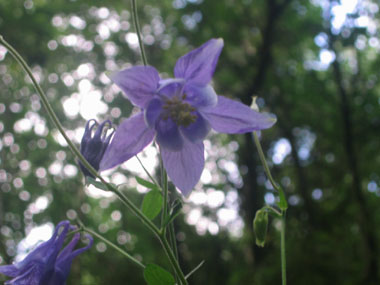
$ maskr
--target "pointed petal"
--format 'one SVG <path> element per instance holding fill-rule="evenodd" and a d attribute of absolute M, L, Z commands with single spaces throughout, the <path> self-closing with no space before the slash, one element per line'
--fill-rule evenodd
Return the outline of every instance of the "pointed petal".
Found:
<path fill-rule="evenodd" d="M 36 263 L 35 263 L 20 275 L 13 279 L 5 282 L 5 285 L 40 285 L 42 280 L 44 268 L 43 269 L 43 265 Z"/>
<path fill-rule="evenodd" d="M 218 97 L 213 88 L 211 85 L 207 85 L 202 87 L 192 84 L 187 84 L 185 87 L 184 93 L 186 94 L 186 101 L 190 103 L 191 103 L 192 106 L 199 108 L 209 107 L 216 106 L 218 98 Z"/>
<path fill-rule="evenodd" d="M 209 132 L 211 128 L 210 125 L 207 120 L 206 120 L 197 112 L 196 111 L 197 119 L 193 124 L 192 124 L 187 127 L 181 126 L 180 129 L 181 133 L 188 139 L 193 143 L 202 142 Z"/>
<path fill-rule="evenodd" d="M 202 142 L 194 144 L 184 139 L 184 144 L 181 151 L 174 152 L 160 146 L 164 166 L 171 180 L 177 188 L 181 191 L 183 195 L 188 196 L 192 190 L 199 180 L 204 167 L 204 147 Z"/>
<path fill-rule="evenodd" d="M 89 239 L 89 243 L 85 247 L 77 249 L 78 250 L 72 251 L 78 242 L 80 238 L 80 234 L 78 232 L 73 238 L 69 244 L 65 247 L 58 257 L 55 266 L 55 272 L 53 277 L 54 282 L 52 282 L 51 280 L 51 284 L 57 284 L 55 282 L 61 282 L 64 284 L 70 272 L 72 262 L 75 257 L 80 254 L 92 247 L 93 242 L 93 238 L 89 235 L 85 235 Z"/>
<path fill-rule="evenodd" d="M 151 100 L 156 91 L 158 87 L 158 83 L 160 79 L 157 71 L 155 68 L 148 66 L 134 66 L 136 67 L 129 68 L 114 74 L 111 77 L 112 81 L 122 89 L 126 96 L 133 104 L 138 106 L 144 108 L 149 100 Z"/>
<path fill-rule="evenodd" d="M 181 57 L 177 62 L 174 71 L 175 77 L 180 78 L 185 78 L 185 79 L 201 86 L 207 85 L 211 80 L 220 54 L 222 50 L 224 44 L 222 39 L 212 39 L 207 42 L 198 48 Z"/>
<path fill-rule="evenodd" d="M 269 128 L 276 122 L 275 116 L 265 113 L 260 113 L 253 110 L 249 107 L 239 102 L 222 96 L 218 96 L 218 102 L 216 106 L 211 108 L 203 109 L 201 113 L 209 122 L 214 130 L 224 133 L 245 133 L 259 130 Z"/>
<path fill-rule="evenodd" d="M 4 266 L 0 266 L 0 273 L 7 276 L 14 277 L 18 275 L 19 273 L 19 269 L 14 265 L 2 265 Z"/>
<path fill-rule="evenodd" d="M 172 151 L 176 151 L 180 150 L 183 146 L 183 139 L 179 131 L 178 126 L 172 121 L 173 120 L 169 118 L 166 120 L 162 120 L 164 119 L 159 120 L 156 125 L 156 132 L 157 130 L 156 140 L 159 145 L 164 148 L 170 149 Z"/>
<path fill-rule="evenodd" d="M 155 134 L 154 129 L 147 127 L 144 119 L 144 115 L 142 111 L 136 115 L 133 116 L 128 119 L 123 121 L 122 123 L 117 129 L 114 136 L 103 157 L 100 163 L 100 170 L 104 170 L 109 169 L 124 162 L 132 157 L 144 149 L 153 139 Z"/>
<path fill-rule="evenodd" d="M 147 107 L 144 111 L 144 115 L 145 121 L 149 127 L 153 127 L 155 126 L 158 119 L 161 114 L 163 105 L 162 100 L 158 98 L 154 98 L 148 103 Z"/>

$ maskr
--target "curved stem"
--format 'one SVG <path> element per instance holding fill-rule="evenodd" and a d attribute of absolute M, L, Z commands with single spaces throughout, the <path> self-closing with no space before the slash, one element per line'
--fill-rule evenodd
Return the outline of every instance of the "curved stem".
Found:
<path fill-rule="evenodd" d="M 264 170 L 274 189 L 279 193 L 280 199 L 280 205 L 281 210 L 286 210 L 288 206 L 286 201 L 284 192 L 280 185 L 275 182 L 272 176 L 263 151 L 261 145 L 260 141 L 256 132 L 253 132 L 254 141 L 258 151 L 260 159 L 264 168 Z"/>
<path fill-rule="evenodd" d="M 142 40 L 140 29 L 139 21 L 138 18 L 137 9 L 136 0 L 131 0 L 132 10 L 132 14 L 135 27 L 139 43 L 139 45 L 143 62 L 145 66 L 148 65 L 144 47 Z"/>
<path fill-rule="evenodd" d="M 283 190 L 274 180 L 272 176 L 264 154 L 261 145 L 260 141 L 256 132 L 253 132 L 254 141 L 258 151 L 260 159 L 263 165 L 266 174 L 272 185 L 274 189 L 278 191 L 280 200 L 278 204 L 280 208 L 281 212 L 281 251 L 281 265 L 282 281 L 282 285 L 286 285 L 286 249 L 285 238 L 286 216 L 286 211 L 288 207 L 285 195 Z"/>
<path fill-rule="evenodd" d="M 44 106 L 53 122 L 60 132 L 68 144 L 72 152 L 89 171 L 93 175 L 98 178 L 111 192 L 115 193 L 122 202 L 154 233 L 163 245 L 165 251 L 178 276 L 186 282 L 182 284 L 187 284 L 183 274 L 169 246 L 165 236 L 162 236 L 160 231 L 127 197 L 114 186 L 106 181 L 97 172 L 87 161 L 66 134 L 62 126 L 50 104 L 45 94 L 35 78 L 30 68 L 18 52 L 8 43 L 4 39 L 0 34 L 0 43 L 4 45 L 11 54 L 22 67 L 31 79 L 34 86 L 41 99 L 42 103 Z"/>
<path fill-rule="evenodd" d="M 126 257 L 131 261 L 143 269 L 145 269 L 145 265 L 143 264 L 128 253 L 110 241 L 94 231 L 86 227 L 82 224 L 81 225 L 81 229 L 86 232 L 96 237 L 113 248 Z"/>
<path fill-rule="evenodd" d="M 155 184 L 158 188 L 159 186 L 159 184 L 157 182 L 147 170 L 138 156 L 136 154 L 135 158 L 136 157 L 139 163 L 143 169 L 144 171 L 147 175 L 153 184 Z"/>
<path fill-rule="evenodd" d="M 62 126 L 48 100 L 46 95 L 43 91 L 41 87 L 35 78 L 30 68 L 18 52 L 8 43 L 0 35 L 0 43 L 5 46 L 10 53 L 22 67 L 31 79 L 34 86 L 41 99 L 42 103 L 53 122 L 68 144 L 70 149 L 73 153 L 88 170 L 91 174 L 100 179 L 103 184 L 107 186 L 108 189 L 117 195 L 120 199 L 137 217 L 141 219 L 143 223 L 147 225 L 147 226 L 155 235 L 159 236 L 160 232 L 159 230 L 128 198 L 115 187 L 109 183 L 104 180 L 84 157 L 66 134 Z"/>

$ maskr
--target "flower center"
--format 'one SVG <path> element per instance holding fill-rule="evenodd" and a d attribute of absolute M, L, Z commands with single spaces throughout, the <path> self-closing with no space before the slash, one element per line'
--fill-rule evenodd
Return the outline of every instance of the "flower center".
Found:
<path fill-rule="evenodd" d="M 181 96 L 183 97 L 175 96 L 169 99 L 165 99 L 163 109 L 163 116 L 162 117 L 164 121 L 170 118 L 179 126 L 184 126 L 186 127 L 195 122 L 197 118 L 196 114 L 192 114 L 196 109 L 188 103 L 187 103 L 182 100 L 186 99 L 186 93 Z"/>

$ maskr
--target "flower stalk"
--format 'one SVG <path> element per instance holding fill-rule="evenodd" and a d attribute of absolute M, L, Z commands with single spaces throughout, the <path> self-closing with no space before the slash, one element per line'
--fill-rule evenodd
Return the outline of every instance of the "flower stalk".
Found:
<path fill-rule="evenodd" d="M 162 244 L 165 251 L 177 274 L 180 278 L 180 280 L 185 280 L 183 284 L 187 284 L 183 273 L 180 268 L 169 246 L 165 236 L 162 235 L 160 230 L 141 212 L 139 208 L 134 205 L 127 197 L 114 186 L 106 181 L 104 179 L 91 165 L 84 157 L 66 134 L 62 126 L 48 100 L 46 95 L 35 78 L 30 68 L 18 52 L 0 35 L 0 43 L 5 47 L 21 66 L 28 75 L 41 99 L 42 103 L 53 122 L 68 144 L 70 149 L 73 153 L 94 177 L 96 177 L 106 186 L 108 190 L 116 194 L 123 203 L 132 212 L 152 231 Z"/>
<path fill-rule="evenodd" d="M 101 240 L 116 250 L 131 261 L 140 267 L 140 268 L 145 269 L 145 265 L 143 264 L 128 253 L 122 249 L 112 242 L 102 236 L 96 232 L 86 227 L 79 221 L 78 221 L 80 225 L 82 231 L 86 232 Z"/>
<path fill-rule="evenodd" d="M 287 285 L 286 274 L 286 245 L 285 238 L 286 216 L 286 211 L 288 206 L 283 189 L 275 182 L 272 176 L 263 151 L 261 145 L 260 141 L 256 132 L 253 132 L 253 136 L 255 144 L 259 154 L 260 159 L 264 168 L 264 170 L 274 189 L 278 192 L 280 200 L 278 204 L 280 209 L 281 223 L 280 241 L 281 249 L 281 267 L 282 281 L 282 285 Z"/>

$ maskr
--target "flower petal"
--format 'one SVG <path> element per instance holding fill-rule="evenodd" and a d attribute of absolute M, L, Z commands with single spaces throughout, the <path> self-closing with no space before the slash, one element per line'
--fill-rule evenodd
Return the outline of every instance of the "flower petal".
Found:
<path fill-rule="evenodd" d="M 0 266 L 0 273 L 6 275 L 6 276 L 15 277 L 19 274 L 20 269 L 16 267 L 16 266 L 12 264 L 13 265 L 6 265 Z"/>
<path fill-rule="evenodd" d="M 178 78 L 170 78 L 166 79 L 160 80 L 159 85 L 157 92 L 160 97 L 164 97 L 171 98 L 175 96 L 181 97 L 183 93 L 184 87 L 186 82 L 184 79 Z"/>
<path fill-rule="evenodd" d="M 157 71 L 154 67 L 146 66 L 136 66 L 131 68 L 123 70 L 112 75 L 111 78 L 115 84 L 116 84 L 122 89 L 126 96 L 133 104 L 138 106 L 144 108 L 149 100 L 151 100 L 156 91 L 158 87 L 158 83 L 160 79 L 159 75 Z"/>
<path fill-rule="evenodd" d="M 181 191 L 183 195 L 188 196 L 192 190 L 199 180 L 204 167 L 204 147 L 202 142 L 196 143 L 195 144 L 190 142 L 185 139 L 183 147 L 180 151 L 174 152 L 167 149 L 163 147 L 160 147 L 161 152 L 164 166 L 167 172 L 169 177 L 176 187 Z"/>
<path fill-rule="evenodd" d="M 190 103 L 191 103 L 192 106 L 199 108 L 216 106 L 218 98 L 218 97 L 213 88 L 211 85 L 207 85 L 202 87 L 192 84 L 187 84 L 185 87 L 184 92 L 186 95 L 186 101 Z"/>
<path fill-rule="evenodd" d="M 80 233 L 76 233 L 70 243 L 63 249 L 57 259 L 55 266 L 55 270 L 54 274 L 51 279 L 49 284 L 64 284 L 69 274 L 72 262 L 75 257 L 80 254 L 92 247 L 93 242 L 93 238 L 89 235 L 85 235 L 89 239 L 89 243 L 85 247 L 77 249 L 73 251 L 74 248 L 78 242 L 80 238 Z"/>
<path fill-rule="evenodd" d="M 117 129 L 114 136 L 103 157 L 100 163 L 100 170 L 104 170 L 109 169 L 115 166 L 120 164 L 129 159 L 141 151 L 153 140 L 155 134 L 154 129 L 148 128 L 144 120 L 144 115 L 142 111 L 136 115 L 133 116 L 128 119 L 123 121 L 122 123 Z"/>
<path fill-rule="evenodd" d="M 208 120 L 214 130 L 224 133 L 245 133 L 259 130 L 269 128 L 276 122 L 276 118 L 272 115 L 265 113 L 260 113 L 253 110 L 249 107 L 239 102 L 222 96 L 218 96 L 218 104 L 214 107 L 201 110 L 202 115 Z"/>
<path fill-rule="evenodd" d="M 43 273 L 44 269 L 41 265 L 36 262 L 29 267 L 23 272 L 15 278 L 11 280 L 6 281 L 4 285 L 36 285 L 45 284 L 41 282 L 44 274 Z"/>
<path fill-rule="evenodd" d="M 194 143 L 203 141 L 203 140 L 207 135 L 211 129 L 210 125 L 207 120 L 205 120 L 197 111 L 196 114 L 197 118 L 195 122 L 187 127 L 181 126 L 180 129 L 181 133 L 188 139 L 192 142 Z"/>
<path fill-rule="evenodd" d="M 173 120 L 169 118 L 165 120 L 162 119 L 157 122 L 156 127 L 157 134 L 156 136 L 156 140 L 159 145 L 172 151 L 179 151 L 183 146 L 183 139 L 179 131 L 178 126 L 172 121 Z"/>
<path fill-rule="evenodd" d="M 201 86 L 207 85 L 211 80 L 220 54 L 222 50 L 224 44 L 223 39 L 212 39 L 208 41 L 204 44 L 198 48 L 181 57 L 177 62 L 174 71 L 175 77 L 180 78 L 185 78 L 185 79 Z"/>
<path fill-rule="evenodd" d="M 147 107 L 144 111 L 144 115 L 145 121 L 149 127 L 153 127 L 155 126 L 158 119 L 161 114 L 162 110 L 163 102 L 158 98 L 154 98 L 148 103 Z"/>

